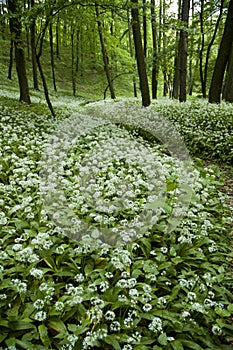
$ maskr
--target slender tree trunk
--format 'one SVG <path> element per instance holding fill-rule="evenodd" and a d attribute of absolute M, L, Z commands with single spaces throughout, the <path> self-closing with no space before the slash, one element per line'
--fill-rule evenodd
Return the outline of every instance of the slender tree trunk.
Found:
<path fill-rule="evenodd" d="M 60 38 L 59 31 L 60 25 L 59 27 L 60 19 L 58 14 L 56 24 L 56 55 L 58 59 L 60 55 L 60 46 L 59 42 Z"/>
<path fill-rule="evenodd" d="M 192 33 L 190 36 L 190 40 L 189 61 L 189 71 L 188 88 L 188 93 L 191 97 L 192 96 L 193 88 L 193 82 L 194 84 L 193 77 L 193 62 L 194 44 L 194 36 Z M 191 4 L 192 14 L 192 18 L 194 17 L 194 13 L 195 5 L 194 0 L 192 0 L 192 6 Z"/>
<path fill-rule="evenodd" d="M 52 76 L 54 91 L 57 92 L 56 82 L 55 71 L 54 55 L 53 44 L 53 31 L 52 22 L 50 22 L 49 27 L 49 34 L 50 50 L 50 58 L 51 62 Z"/>
<path fill-rule="evenodd" d="M 13 52 L 14 46 L 14 42 L 11 38 L 10 45 L 10 49 L 9 62 L 8 73 L 8 77 L 6 77 L 10 80 L 12 79 L 12 75 L 13 61 Z"/>
<path fill-rule="evenodd" d="M 222 88 L 224 75 L 228 61 L 229 61 L 233 40 L 233 0 L 230 0 L 229 6 L 223 34 L 220 45 L 217 58 L 215 64 L 214 70 L 210 87 L 209 96 L 209 103 L 220 103 Z"/>
<path fill-rule="evenodd" d="M 78 74 L 79 68 L 79 62 L 80 50 L 79 45 L 80 47 L 80 31 L 78 28 L 76 36 L 76 56 L 75 71 L 76 75 Z"/>
<path fill-rule="evenodd" d="M 144 55 L 143 51 L 141 33 L 140 28 L 139 17 L 138 4 L 138 0 L 131 0 L 132 6 L 131 12 L 132 16 L 132 25 L 134 42 L 137 61 L 138 73 L 139 74 L 140 86 L 142 97 L 142 105 L 145 107 L 150 105 L 150 97 L 148 80 Z"/>
<path fill-rule="evenodd" d="M 45 76 L 43 70 L 40 60 L 40 59 L 42 55 L 43 44 L 46 31 L 49 24 L 49 19 L 47 18 L 42 32 L 40 38 L 38 45 L 39 45 L 39 49 L 36 55 L 36 57 L 38 68 L 41 78 L 43 86 L 45 97 L 48 107 L 51 113 L 54 118 L 56 117 L 56 115 L 51 102 L 50 99 L 47 85 Z"/>
<path fill-rule="evenodd" d="M 156 23 L 155 4 L 155 0 L 151 0 L 151 16 L 152 36 L 153 52 L 152 71 L 152 99 L 156 99 L 157 98 L 158 78 L 158 68 L 157 49 L 157 34 Z"/>
<path fill-rule="evenodd" d="M 199 63 L 200 75 L 202 94 L 205 99 L 206 96 L 204 80 L 203 69 L 203 56 L 205 44 L 205 40 L 204 21 L 204 0 L 201 0 L 200 13 L 199 17 L 200 21 L 201 39 L 201 46 L 199 56 L 200 65 Z"/>
<path fill-rule="evenodd" d="M 23 46 L 23 43 L 21 35 L 21 23 L 18 15 L 19 11 L 18 0 L 8 0 L 8 6 L 9 12 L 12 17 L 10 19 L 10 29 L 13 41 L 14 41 L 16 67 L 20 92 L 20 101 L 29 104 L 31 103 L 28 84 L 26 69 L 26 65 Z"/>
<path fill-rule="evenodd" d="M 38 76 L 37 71 L 36 52 L 36 21 L 34 17 L 31 21 L 30 27 L 31 43 L 31 58 L 32 62 L 33 80 L 33 85 L 35 90 L 39 90 Z M 31 7 L 35 6 L 34 5 L 34 0 L 31 0 Z"/>
<path fill-rule="evenodd" d="M 128 27 L 128 37 L 129 41 L 130 55 L 132 59 L 134 58 L 133 43 L 132 44 L 131 27 L 131 23 L 129 9 L 127 11 Z M 134 97 L 137 97 L 137 93 L 136 78 L 134 73 L 135 69 L 135 65 L 133 65 L 133 85 Z"/>
<path fill-rule="evenodd" d="M 163 0 L 162 5 L 162 26 L 163 30 L 162 33 L 163 51 L 162 57 L 163 77 L 163 95 L 164 97 L 167 96 L 168 90 L 168 86 L 167 69 L 166 50 L 167 44 L 166 29 L 165 31 L 166 25 L 165 21 L 166 11 L 166 4 L 165 0 Z"/>
<path fill-rule="evenodd" d="M 71 31 L 71 62 L 72 76 L 72 80 L 73 96 L 77 95 L 76 94 L 76 73 L 75 56 L 75 48 L 74 41 L 75 31 L 73 28 Z"/>
<path fill-rule="evenodd" d="M 147 10 L 146 4 L 146 0 L 143 0 L 143 37 L 144 51 L 144 55 L 146 58 L 147 54 L 147 19 L 146 8 Z"/>
<path fill-rule="evenodd" d="M 187 94 L 186 90 L 187 70 L 187 57 L 188 51 L 187 53 L 188 47 L 188 33 L 187 31 L 182 29 L 180 33 L 180 89 L 179 98 L 180 102 L 185 102 Z M 183 23 L 186 28 L 188 25 L 189 12 L 190 4 L 190 0 L 183 0 L 182 5 L 182 10 L 181 19 Z"/>
<path fill-rule="evenodd" d="M 178 99 L 179 95 L 180 77 L 180 46 L 179 33 L 177 30 L 176 35 L 176 49 L 174 63 L 175 70 L 174 74 L 173 85 L 172 97 L 175 99 Z M 178 22 L 181 18 L 181 0 L 178 0 Z"/>
<path fill-rule="evenodd" d="M 105 43 L 103 35 L 102 26 L 101 19 L 100 21 L 99 14 L 99 9 L 97 3 L 95 6 L 97 20 L 99 36 L 101 45 L 103 59 L 104 67 L 110 91 L 111 98 L 114 99 L 116 98 L 113 84 L 113 80 L 111 76 L 111 73 L 109 65 L 109 61 Z"/>

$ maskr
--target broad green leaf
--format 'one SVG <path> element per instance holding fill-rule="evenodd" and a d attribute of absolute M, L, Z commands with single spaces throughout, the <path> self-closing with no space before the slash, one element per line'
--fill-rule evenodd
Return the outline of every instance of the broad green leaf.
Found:
<path fill-rule="evenodd" d="M 121 347 L 119 343 L 116 339 L 116 337 L 112 335 L 108 335 L 108 336 L 104 338 L 104 342 L 105 342 L 110 345 L 112 345 L 112 347 L 116 350 L 121 350 Z"/>
<path fill-rule="evenodd" d="M 174 350 L 184 350 L 182 343 L 178 340 L 174 340 L 176 341 L 172 341 L 171 344 Z"/>
<path fill-rule="evenodd" d="M 43 344 L 47 347 L 49 347 L 50 343 L 50 341 L 48 335 L 48 331 L 47 327 L 43 324 L 41 324 L 41 326 L 40 324 L 38 328 L 39 332 L 40 338 Z"/>
<path fill-rule="evenodd" d="M 168 341 L 167 342 L 167 337 L 166 333 L 161 333 L 159 337 L 158 338 L 158 342 L 162 345 L 164 346 L 167 345 Z"/>

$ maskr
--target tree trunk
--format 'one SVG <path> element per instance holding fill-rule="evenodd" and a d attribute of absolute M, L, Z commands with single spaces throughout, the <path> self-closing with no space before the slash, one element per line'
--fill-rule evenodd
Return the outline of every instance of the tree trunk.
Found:
<path fill-rule="evenodd" d="M 207 97 L 207 91 L 206 93 L 207 85 L 207 80 L 209 61 L 211 49 L 214 43 L 219 26 L 222 17 L 224 2 L 224 0 L 221 0 L 220 8 L 219 11 L 219 15 L 217 20 L 212 38 L 207 48 L 206 58 L 205 62 L 204 73 L 204 87 L 205 97 Z"/>
<path fill-rule="evenodd" d="M 150 105 L 150 97 L 148 79 L 146 70 L 146 66 L 144 56 L 142 44 L 142 40 L 141 36 L 139 18 L 138 4 L 138 0 L 131 0 L 132 6 L 131 12 L 132 16 L 132 25 L 134 42 L 137 61 L 138 72 L 139 76 L 140 86 L 142 97 L 142 105 L 145 107 Z"/>
<path fill-rule="evenodd" d="M 76 73 L 75 56 L 75 50 L 74 39 L 75 31 L 73 28 L 71 31 L 71 59 L 72 81 L 73 96 L 77 95 L 76 94 Z"/>
<path fill-rule="evenodd" d="M 54 118 L 56 117 L 56 115 L 51 102 L 50 99 L 47 85 L 45 77 L 42 66 L 40 60 L 40 59 L 42 55 L 43 44 L 46 31 L 49 24 L 49 19 L 47 18 L 45 23 L 44 26 L 44 27 L 40 36 L 39 45 L 39 49 L 37 54 L 36 55 L 36 59 L 42 82 L 45 96 L 46 101 L 49 109 L 51 113 Z"/>
<path fill-rule="evenodd" d="M 131 34 L 131 23 L 129 9 L 127 9 L 128 28 L 129 47 L 130 49 L 130 55 L 133 60 L 134 57 L 133 46 Z M 133 85 L 134 97 L 137 97 L 137 92 L 136 79 L 134 71 L 135 71 L 135 64 L 133 64 Z"/>
<path fill-rule="evenodd" d="M 158 68 L 157 49 L 157 34 L 156 23 L 155 4 L 155 0 L 151 0 L 151 18 L 152 36 L 153 52 L 152 71 L 152 99 L 156 99 L 157 98 L 158 78 Z"/>
<path fill-rule="evenodd" d="M 105 44 L 104 38 L 103 36 L 102 25 L 101 21 L 99 17 L 99 9 L 97 4 L 95 4 L 96 15 L 97 19 L 98 29 L 101 46 L 103 59 L 104 67 L 110 91 L 111 98 L 114 99 L 116 98 L 113 83 L 113 79 L 112 79 L 109 65 L 109 61 Z"/>
<path fill-rule="evenodd" d="M 146 4 L 146 0 L 143 0 L 143 37 L 144 51 L 144 55 L 146 58 L 147 54 L 147 19 L 146 8 L 147 10 Z"/>
<path fill-rule="evenodd" d="M 200 13 L 200 17 L 199 15 L 200 21 L 201 40 L 201 46 L 199 56 L 199 60 L 200 78 L 201 84 L 202 94 L 205 99 L 206 95 L 205 87 L 204 83 L 203 66 L 203 56 L 205 44 L 205 40 L 204 21 L 204 0 L 201 0 Z"/>
<path fill-rule="evenodd" d="M 233 39 L 233 0 L 230 0 L 229 6 L 223 34 L 220 45 L 217 58 L 215 64 L 214 70 L 210 87 L 209 96 L 209 103 L 220 103 L 222 88 L 224 75 L 228 61 L 230 56 Z"/>
<path fill-rule="evenodd" d="M 178 99 L 179 95 L 180 77 L 180 44 L 179 37 L 179 33 L 177 30 L 176 35 L 176 49 L 174 62 L 175 72 L 174 71 L 173 87 L 172 96 L 174 99 Z M 178 22 L 181 18 L 181 0 L 178 0 Z"/>
<path fill-rule="evenodd" d="M 50 22 L 49 27 L 49 35 L 50 51 L 51 68 L 52 70 L 52 76 L 54 91 L 57 92 L 56 82 L 55 71 L 54 55 L 53 44 L 53 33 L 52 22 Z"/>
<path fill-rule="evenodd" d="M 232 103 L 233 101 L 233 47 L 232 45 L 230 57 L 229 58 L 227 71 L 225 83 L 224 90 L 223 99 L 225 99 L 225 101 L 230 102 Z"/>
<path fill-rule="evenodd" d="M 180 33 L 180 43 L 181 41 L 180 50 L 181 50 L 180 55 L 180 88 L 179 101 L 181 102 L 185 102 L 186 100 L 187 93 L 186 92 L 187 69 L 187 57 L 188 51 L 187 53 L 188 47 L 188 33 L 187 31 L 182 29 Z M 190 0 L 183 0 L 182 4 L 182 8 L 181 19 L 183 23 L 186 28 L 188 25 L 189 12 L 190 4 Z"/>
<path fill-rule="evenodd" d="M 56 55 L 58 59 L 60 55 L 60 47 L 59 42 L 60 38 L 59 31 L 60 26 L 59 25 L 60 20 L 59 16 L 57 16 L 56 29 Z"/>
<path fill-rule="evenodd" d="M 11 15 L 10 20 L 10 28 L 12 39 L 14 42 L 16 67 L 20 92 L 20 101 L 29 104 L 31 103 L 29 92 L 28 82 L 27 78 L 25 58 L 24 54 L 23 43 L 21 35 L 21 23 L 18 15 L 19 13 L 18 4 L 18 0 L 8 0 L 8 7 L 10 15 Z"/>
<path fill-rule="evenodd" d="M 12 75 L 13 61 L 13 52 L 14 46 L 14 42 L 11 38 L 10 45 L 10 49 L 9 62 L 8 73 L 8 77 L 6 77 L 10 80 L 12 79 Z"/>
<path fill-rule="evenodd" d="M 39 90 L 38 76 L 37 71 L 36 52 L 36 22 L 34 17 L 31 21 L 30 27 L 31 41 L 31 58 L 32 62 L 33 80 L 33 85 L 35 90 Z M 34 5 L 34 0 L 31 0 L 31 7 L 35 6 Z"/>

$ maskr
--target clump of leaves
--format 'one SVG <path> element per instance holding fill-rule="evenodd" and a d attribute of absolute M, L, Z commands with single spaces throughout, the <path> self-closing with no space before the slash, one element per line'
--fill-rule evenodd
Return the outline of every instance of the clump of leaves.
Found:
<path fill-rule="evenodd" d="M 105 244 L 99 247 L 74 241 L 63 235 L 46 214 L 40 195 L 39 161 L 48 136 L 55 129 L 54 121 L 26 110 L 21 112 L 5 107 L 1 109 L 1 125 L 0 232 L 1 243 L 0 288 L 0 349 L 76 349 L 155 350 L 210 349 L 231 349 L 233 325 L 232 290 L 230 219 L 229 210 L 225 203 L 225 196 L 219 191 L 222 181 L 220 172 L 214 167 L 204 167 L 201 162 L 197 162 L 194 170 L 196 179 L 189 206 L 178 226 L 172 231 L 167 230 L 170 213 L 177 188 L 172 167 L 174 163 L 162 149 L 157 147 L 159 159 L 164 162 L 165 170 L 169 176 L 166 201 L 158 221 L 139 238 L 119 247 L 112 247 Z M 100 128 L 82 140 L 68 152 L 64 169 L 64 180 L 70 179 L 74 186 L 66 189 L 71 204 L 75 181 L 74 176 L 79 174 L 78 157 L 87 156 L 93 149 L 93 142 L 104 135 L 119 133 L 113 126 L 108 126 L 104 131 Z M 108 167 L 109 177 L 101 174 L 103 181 L 108 180 L 112 171 L 116 177 L 123 166 L 139 175 L 140 171 L 128 162 Z M 138 201 L 147 196 L 146 186 L 141 186 L 141 194 L 132 199 Z M 133 137 L 124 130 L 119 132 L 132 141 Z M 76 174 L 70 172 L 75 164 Z M 76 203 L 77 211 L 82 210 Z M 103 194 L 108 190 L 103 186 Z M 136 179 L 129 177 L 131 183 Z"/>

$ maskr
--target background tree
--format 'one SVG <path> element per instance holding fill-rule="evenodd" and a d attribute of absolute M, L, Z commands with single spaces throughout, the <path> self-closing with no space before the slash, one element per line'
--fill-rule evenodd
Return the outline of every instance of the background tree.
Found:
<path fill-rule="evenodd" d="M 231 51 L 233 40 L 233 0 L 230 0 L 228 10 L 225 26 L 218 53 L 211 82 L 209 93 L 209 103 L 220 103 L 223 83 L 224 75 L 226 68 L 228 62 L 229 62 Z"/>
<path fill-rule="evenodd" d="M 150 97 L 148 79 L 147 74 L 144 54 L 142 45 L 142 41 L 140 28 L 139 17 L 138 4 L 138 0 L 131 0 L 132 6 L 131 12 L 132 16 L 132 24 L 134 43 L 136 55 L 138 71 L 140 86 L 142 97 L 142 105 L 145 107 L 150 105 Z"/>
<path fill-rule="evenodd" d="M 22 33 L 21 16 L 20 9 L 20 5 L 18 0 L 8 0 L 8 7 L 10 18 L 10 26 L 11 38 L 14 44 L 15 50 L 15 60 L 19 86 L 20 92 L 20 101 L 30 104 L 31 103 L 28 84 L 26 69 L 26 65 L 23 46 Z"/>

